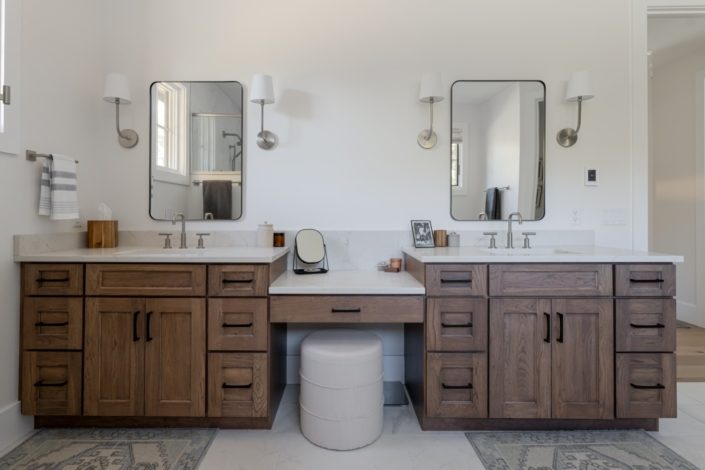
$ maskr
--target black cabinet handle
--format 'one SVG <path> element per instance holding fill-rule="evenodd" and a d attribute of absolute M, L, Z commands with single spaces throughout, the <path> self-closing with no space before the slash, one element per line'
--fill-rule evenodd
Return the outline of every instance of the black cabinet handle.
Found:
<path fill-rule="evenodd" d="M 631 278 L 628 280 L 632 283 L 662 283 L 665 281 L 662 279 L 635 279 Z"/>
<path fill-rule="evenodd" d="M 138 320 L 140 312 L 141 311 L 137 311 L 133 313 L 133 342 L 136 342 L 140 340 L 140 338 L 137 331 L 138 325 Z"/>
<path fill-rule="evenodd" d="M 246 385 L 234 385 L 226 383 L 223 383 L 222 386 L 223 389 L 247 389 L 251 388 L 253 384 L 251 383 L 250 383 Z"/>
<path fill-rule="evenodd" d="M 361 308 L 332 308 L 331 311 L 333 313 L 359 313 L 361 312 Z"/>
<path fill-rule="evenodd" d="M 40 380 L 35 383 L 34 384 L 35 387 L 62 387 L 67 385 L 69 381 L 57 382 L 45 382 L 42 380 Z"/>
<path fill-rule="evenodd" d="M 451 284 L 468 283 L 472 283 L 472 279 L 465 279 L 467 280 L 461 279 L 442 279 L 439 281 L 443 284 Z"/>
<path fill-rule="evenodd" d="M 659 390 L 667 388 L 663 385 L 664 384 L 658 383 L 654 385 L 640 385 L 632 383 L 630 383 L 630 386 L 636 389 L 650 390 L 654 389 Z"/>
<path fill-rule="evenodd" d="M 153 340 L 153 338 L 151 335 L 151 320 L 153 313 L 151 311 L 146 314 L 146 341 L 149 342 Z"/>
<path fill-rule="evenodd" d="M 222 282 L 223 284 L 236 283 L 251 283 L 255 280 L 253 279 L 223 279 Z"/>
<path fill-rule="evenodd" d="M 652 324 L 648 324 L 644 325 L 640 324 L 630 323 L 630 327 L 634 328 L 653 329 L 658 329 L 665 328 L 665 325 L 661 323 Z"/>
<path fill-rule="evenodd" d="M 251 327 L 253 326 L 253 322 L 249 322 L 251 323 L 223 323 L 222 326 L 224 328 L 242 328 Z"/>
<path fill-rule="evenodd" d="M 69 325 L 69 321 L 62 322 L 58 322 L 54 323 L 50 322 L 45 322 L 39 321 L 41 322 L 36 322 L 35 325 L 37 327 L 54 327 L 65 326 Z"/>
<path fill-rule="evenodd" d="M 443 323 L 442 321 L 441 326 L 445 328 L 469 328 L 473 326 L 473 323 L 471 322 L 463 324 L 451 324 Z"/>
<path fill-rule="evenodd" d="M 40 283 L 55 282 L 68 282 L 71 280 L 67 277 L 68 278 L 50 279 L 40 278 L 42 277 L 36 279 L 36 282 L 42 284 Z"/>
<path fill-rule="evenodd" d="M 549 313 L 545 312 L 544 311 L 544 315 L 546 320 L 546 334 L 544 338 L 544 342 L 549 343 L 551 342 L 551 318 Z"/>
<path fill-rule="evenodd" d="M 559 320 L 559 335 L 557 339 L 557 340 L 560 344 L 564 342 L 564 315 L 561 313 L 557 312 L 557 313 Z"/>
<path fill-rule="evenodd" d="M 441 383 L 442 388 L 448 390 L 460 390 L 465 389 L 465 390 L 469 389 L 473 389 L 473 387 L 471 383 L 470 383 L 463 385 L 448 385 L 444 383 Z"/>

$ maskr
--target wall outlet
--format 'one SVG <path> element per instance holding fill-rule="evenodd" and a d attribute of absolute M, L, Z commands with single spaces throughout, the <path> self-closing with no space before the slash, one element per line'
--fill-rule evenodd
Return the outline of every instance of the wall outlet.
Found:
<path fill-rule="evenodd" d="M 86 230 L 86 224 L 84 220 L 78 219 L 79 220 L 75 220 L 72 228 L 78 230 Z"/>
<path fill-rule="evenodd" d="M 584 182 L 585 186 L 598 186 L 599 184 L 598 178 L 599 170 L 595 167 L 586 167 L 584 170 Z"/>
<path fill-rule="evenodd" d="M 569 220 L 571 225 L 581 225 L 581 214 L 579 209 L 572 209 L 570 213 L 570 218 Z"/>

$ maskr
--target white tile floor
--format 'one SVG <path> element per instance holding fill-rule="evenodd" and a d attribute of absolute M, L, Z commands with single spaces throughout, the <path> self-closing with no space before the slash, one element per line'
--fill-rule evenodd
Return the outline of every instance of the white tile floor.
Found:
<path fill-rule="evenodd" d="M 484 468 L 462 432 L 422 432 L 412 410 L 407 407 L 385 407 L 385 424 L 383 434 L 377 442 L 365 448 L 348 452 L 339 452 L 324 450 L 310 443 L 304 438 L 299 429 L 297 405 L 298 387 L 289 386 L 286 390 L 272 430 L 258 431 L 220 430 L 198 470 L 220 470 L 224 469 L 245 470 L 349 470 L 399 470 L 464 470 Z M 679 418 L 661 420 L 661 431 L 651 434 L 656 438 L 699 467 L 705 468 L 705 383 L 679 383 Z"/>

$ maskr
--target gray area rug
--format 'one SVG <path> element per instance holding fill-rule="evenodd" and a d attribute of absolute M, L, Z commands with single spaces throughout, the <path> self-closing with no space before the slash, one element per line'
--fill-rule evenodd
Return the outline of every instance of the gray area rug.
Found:
<path fill-rule="evenodd" d="M 469 432 L 465 434 L 487 470 L 562 470 L 566 469 L 605 470 L 664 470 L 669 469 L 698 470 L 698 468 L 643 431 L 559 431 L 535 432 Z"/>
<path fill-rule="evenodd" d="M 0 469 L 20 469 L 35 470 L 72 469 L 81 470 L 108 469 L 113 470 L 142 469 L 146 470 L 167 469 L 193 469 L 197 468 L 216 433 L 215 429 L 92 429 L 43 429 L 0 459 Z"/>

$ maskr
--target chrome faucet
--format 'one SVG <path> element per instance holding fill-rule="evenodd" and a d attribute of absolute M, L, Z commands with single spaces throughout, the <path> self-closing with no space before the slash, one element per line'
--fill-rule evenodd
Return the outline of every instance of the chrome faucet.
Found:
<path fill-rule="evenodd" d="M 515 216 L 518 218 L 518 223 L 521 225 L 523 222 L 523 218 L 520 212 L 515 212 L 508 215 L 508 225 L 507 238 L 506 249 L 513 249 L 514 247 L 513 242 L 512 221 Z"/>
<path fill-rule="evenodd" d="M 173 216 L 172 221 L 172 225 L 176 225 L 176 220 L 180 217 L 182 226 L 181 230 L 180 239 L 180 249 L 187 249 L 186 226 L 186 221 L 185 217 L 183 213 L 178 213 Z"/>

